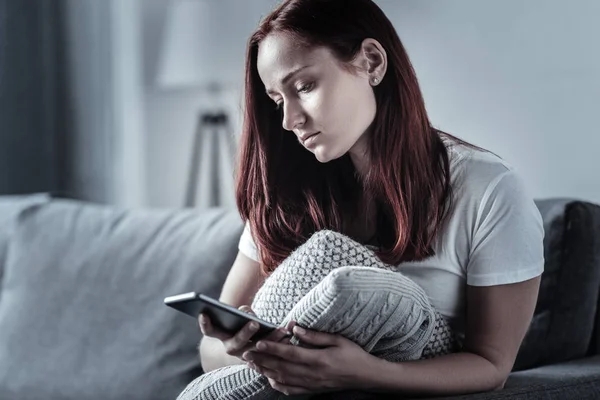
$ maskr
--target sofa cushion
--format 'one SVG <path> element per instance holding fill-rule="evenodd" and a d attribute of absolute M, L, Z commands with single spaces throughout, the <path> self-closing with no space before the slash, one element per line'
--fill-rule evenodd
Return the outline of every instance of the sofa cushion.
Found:
<path fill-rule="evenodd" d="M 143 210 L 129 211 L 65 200 L 55 200 L 20 216 L 8 253 L 0 311 L 0 399 L 7 399 L 145 399 L 173 399 L 190 381 L 201 373 L 197 350 L 199 330 L 195 320 L 164 305 L 163 297 L 193 290 L 217 297 L 237 252 L 237 245 L 243 226 L 238 214 L 233 210 L 215 209 L 201 212 L 190 210 Z"/>
<path fill-rule="evenodd" d="M 600 392 L 600 355 L 564 363 L 551 365 L 518 372 L 511 373 L 503 389 L 492 391 L 450 396 L 427 397 L 428 400 L 533 400 L 537 399 L 552 400 L 571 400 L 597 399 Z M 316 395 L 312 400 L 399 400 L 398 394 L 380 394 L 351 392 L 329 393 Z M 405 400 L 422 399 L 422 396 L 416 397 L 401 397 Z"/>
<path fill-rule="evenodd" d="M 20 213 L 30 208 L 49 201 L 51 197 L 47 194 L 41 193 L 40 194 L 24 195 L 4 195 L 0 196 L 0 294 L 1 292 L 1 285 L 4 266 L 7 255 L 8 244 L 13 234 L 15 225 L 15 221 Z"/>
<path fill-rule="evenodd" d="M 541 367 L 529 370 L 512 373 L 502 390 L 455 396 L 447 396 L 430 398 L 430 400 L 532 400 L 536 399 L 553 400 L 571 400 L 597 399 L 600 392 L 600 357 L 590 357 L 574 361 Z"/>
<path fill-rule="evenodd" d="M 600 207 L 586 202 L 564 199 L 537 201 L 544 222 L 545 234 L 544 243 L 545 267 L 534 317 L 519 352 L 514 368 L 516 370 L 565 361 L 585 356 L 591 341 L 600 283 Z"/>

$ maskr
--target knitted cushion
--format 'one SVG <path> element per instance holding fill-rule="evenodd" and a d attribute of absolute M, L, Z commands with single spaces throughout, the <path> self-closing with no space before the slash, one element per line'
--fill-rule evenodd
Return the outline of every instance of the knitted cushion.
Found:
<path fill-rule="evenodd" d="M 412 360 L 455 351 L 457 346 L 445 321 L 431 306 L 424 291 L 414 282 L 379 260 L 374 252 L 345 236 L 331 231 L 321 231 L 316 233 L 285 260 L 265 282 L 256 295 L 252 307 L 259 317 L 274 324 L 284 326 L 292 319 L 301 326 L 324 332 L 339 334 L 353 341 L 372 354 L 390 361 Z M 178 400 L 217 399 L 274 399 L 284 396 L 273 390 L 265 377 L 243 365 L 224 367 L 201 376 L 191 383 L 179 396 Z M 303 345 L 294 337 L 291 342 L 296 345 Z"/>

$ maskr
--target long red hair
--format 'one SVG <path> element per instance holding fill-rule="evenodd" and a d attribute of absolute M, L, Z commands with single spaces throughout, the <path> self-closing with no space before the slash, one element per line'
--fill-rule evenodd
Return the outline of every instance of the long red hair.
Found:
<path fill-rule="evenodd" d="M 265 17 L 248 42 L 245 72 L 245 110 L 236 180 L 236 203 L 242 219 L 248 221 L 260 255 L 262 272 L 269 274 L 296 248 L 318 230 L 326 229 L 344 232 L 344 216 L 353 215 L 357 207 L 359 195 L 366 190 L 372 195 L 378 207 L 377 233 L 381 248 L 377 254 L 384 262 L 395 264 L 409 260 L 420 260 L 432 255 L 432 242 L 441 228 L 450 205 L 451 191 L 448 153 L 438 131 L 431 126 L 415 73 L 407 54 L 392 24 L 378 6 L 370 0 L 287 0 Z M 371 169 L 367 177 L 359 178 L 348 155 L 324 164 L 298 143 L 294 135 L 283 129 L 281 115 L 267 95 L 257 70 L 258 46 L 266 36 L 276 32 L 282 32 L 294 35 L 302 45 L 328 47 L 341 62 L 348 62 L 356 56 L 364 39 L 373 38 L 380 42 L 387 53 L 388 67 L 384 80 L 374 88 L 377 110 L 369 138 Z"/>

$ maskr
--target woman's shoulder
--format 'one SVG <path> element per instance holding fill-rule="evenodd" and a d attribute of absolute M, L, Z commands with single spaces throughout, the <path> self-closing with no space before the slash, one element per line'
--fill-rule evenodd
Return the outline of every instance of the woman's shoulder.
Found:
<path fill-rule="evenodd" d="M 492 151 L 458 143 L 454 143 L 449 148 L 453 205 L 452 219 L 458 222 L 458 226 L 469 226 L 472 233 L 485 228 L 520 229 L 525 232 L 537 231 L 541 225 L 539 213 L 530 190 L 525 181 L 514 167 Z"/>
<path fill-rule="evenodd" d="M 491 150 L 483 148 L 464 142 L 455 141 L 445 138 L 444 142 L 448 151 L 451 170 L 451 175 L 460 172 L 468 172 L 475 175 L 500 174 L 505 172 L 514 170 L 513 166 Z"/>
<path fill-rule="evenodd" d="M 522 204 L 529 209 L 529 203 L 533 204 L 533 199 L 526 184 L 514 166 L 490 150 L 459 143 L 451 143 L 448 147 L 450 162 L 451 185 L 454 200 L 460 208 L 468 209 L 478 212 L 492 204 Z"/>
<path fill-rule="evenodd" d="M 450 166 L 450 171 L 452 186 L 456 189 L 466 190 L 472 192 L 479 192 L 484 191 L 490 184 L 504 176 L 516 174 L 515 168 L 505 160 L 490 150 L 470 145 L 466 143 L 454 142 L 445 141 L 448 151 Z"/>

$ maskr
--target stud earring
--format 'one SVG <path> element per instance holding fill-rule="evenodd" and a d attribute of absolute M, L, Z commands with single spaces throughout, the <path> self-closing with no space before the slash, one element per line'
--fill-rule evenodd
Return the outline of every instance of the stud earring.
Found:
<path fill-rule="evenodd" d="M 379 81 L 378 78 L 373 78 L 372 81 L 373 84 L 376 85 L 380 82 Z"/>

